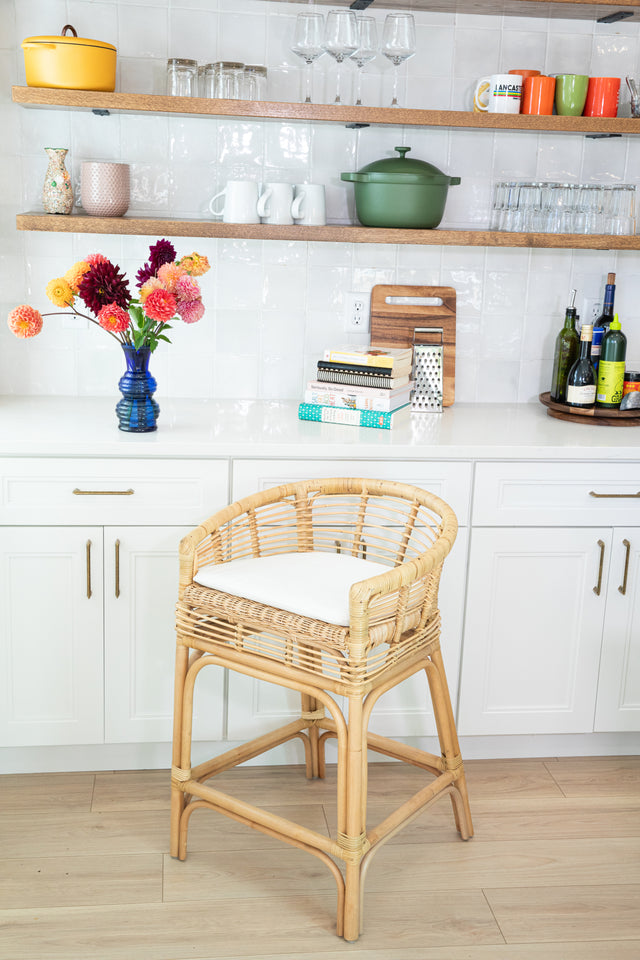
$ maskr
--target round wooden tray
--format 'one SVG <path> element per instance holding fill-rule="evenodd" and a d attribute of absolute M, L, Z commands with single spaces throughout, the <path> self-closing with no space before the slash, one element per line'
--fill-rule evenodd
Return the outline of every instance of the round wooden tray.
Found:
<path fill-rule="evenodd" d="M 582 409 L 551 401 L 549 392 L 545 392 L 539 395 L 540 402 L 547 407 L 547 416 L 571 422 L 584 423 L 612 426 L 631 426 L 640 425 L 640 408 L 621 411 L 615 410 L 600 409 L 596 407 Z"/>

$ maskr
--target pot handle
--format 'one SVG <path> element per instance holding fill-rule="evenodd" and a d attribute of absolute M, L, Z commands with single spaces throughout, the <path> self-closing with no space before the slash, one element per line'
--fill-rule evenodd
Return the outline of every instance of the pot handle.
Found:
<path fill-rule="evenodd" d="M 461 183 L 461 178 L 459 177 L 451 177 L 449 181 L 449 186 L 458 185 Z"/>
<path fill-rule="evenodd" d="M 69 24 L 63 26 L 61 33 L 61 36 L 66 36 L 67 31 L 70 30 L 72 35 L 76 38 L 78 36 L 77 32 L 73 26 Z"/>
<path fill-rule="evenodd" d="M 348 172 L 346 173 L 341 173 L 341 180 L 348 182 L 368 182 L 368 175 L 355 172 Z"/>

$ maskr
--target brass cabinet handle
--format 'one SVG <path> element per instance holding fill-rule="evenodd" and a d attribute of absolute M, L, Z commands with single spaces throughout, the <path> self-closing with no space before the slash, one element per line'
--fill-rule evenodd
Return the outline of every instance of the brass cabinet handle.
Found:
<path fill-rule="evenodd" d="M 87 598 L 91 598 L 92 594 L 91 583 L 91 540 L 87 540 L 86 545 L 86 594 Z"/>
<path fill-rule="evenodd" d="M 600 538 L 597 542 L 600 549 L 599 569 L 598 574 L 598 580 L 596 586 L 593 587 L 593 592 L 598 596 L 600 595 L 601 591 L 604 557 L 605 553 L 605 543 Z"/>
<path fill-rule="evenodd" d="M 135 494 L 133 487 L 125 490 L 84 490 L 76 488 L 71 492 L 75 495 L 82 496 L 127 496 Z"/>
<path fill-rule="evenodd" d="M 640 498 L 640 490 L 636 493 L 599 493 L 592 490 L 589 492 L 589 496 L 596 498 Z"/>
<path fill-rule="evenodd" d="M 115 597 L 119 599 L 120 593 L 120 543 L 119 539 L 116 539 L 115 544 Z"/>
<path fill-rule="evenodd" d="M 630 556 L 630 541 L 625 538 L 622 542 L 625 549 L 625 563 L 623 575 L 623 583 L 618 587 L 618 591 L 624 596 L 626 593 Z"/>

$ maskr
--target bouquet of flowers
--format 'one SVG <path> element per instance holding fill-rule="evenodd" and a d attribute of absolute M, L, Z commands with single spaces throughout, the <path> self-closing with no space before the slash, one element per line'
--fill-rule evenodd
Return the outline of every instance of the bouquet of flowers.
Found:
<path fill-rule="evenodd" d="M 150 247 L 149 259 L 137 273 L 137 298 L 131 294 L 127 280 L 118 267 L 101 254 L 91 254 L 71 267 L 64 276 L 50 281 L 46 289 L 47 296 L 58 307 L 67 309 L 43 314 L 31 306 L 21 305 L 9 313 L 8 326 L 17 337 L 26 338 L 36 336 L 42 329 L 44 316 L 73 314 L 87 319 L 104 330 L 123 345 L 133 347 L 136 351 L 146 346 L 153 352 L 161 340 L 171 342 L 164 332 L 171 329 L 170 321 L 178 320 L 188 324 L 197 322 L 205 313 L 197 278 L 211 268 L 206 257 L 195 253 L 177 259 L 175 249 L 169 241 L 163 238 Z M 75 305 L 79 299 L 94 316 L 79 311 Z"/>

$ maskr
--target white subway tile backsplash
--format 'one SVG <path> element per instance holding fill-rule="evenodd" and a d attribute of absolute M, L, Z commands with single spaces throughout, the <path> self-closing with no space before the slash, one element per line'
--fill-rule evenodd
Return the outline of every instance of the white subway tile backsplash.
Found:
<path fill-rule="evenodd" d="M 268 99 L 298 101 L 302 64 L 289 49 L 300 4 L 257 0 L 95 0 L 4 0 L 0 5 L 0 112 L 6 134 L 0 153 L 0 180 L 13 186 L 0 200 L 0 254 L 5 312 L 22 301 L 48 312 L 45 285 L 89 252 L 101 252 L 120 265 L 132 281 L 156 238 L 14 232 L 14 215 L 22 209 L 41 209 L 47 145 L 69 146 L 67 166 L 78 192 L 80 163 L 85 158 L 118 159 L 132 164 L 131 213 L 209 218 L 208 202 L 229 178 L 325 183 L 329 222 L 356 223 L 354 186 L 340 180 L 340 174 L 393 154 L 395 145 L 411 146 L 411 157 L 430 162 L 463 182 L 450 188 L 442 227 L 483 227 L 488 221 L 495 179 L 556 179 L 568 182 L 640 182 L 640 137 L 590 141 L 580 136 L 410 127 L 373 126 L 357 131 L 336 124 L 266 123 L 211 118 L 120 115 L 97 117 L 88 112 L 25 110 L 10 103 L 10 83 L 25 83 L 21 40 L 30 35 L 59 32 L 62 23 L 73 22 L 81 35 L 104 39 L 118 46 L 117 90 L 164 94 L 167 56 L 263 63 L 269 68 Z M 617 303 L 631 343 L 640 343 L 640 259 L 635 252 L 369 244 L 184 238 L 173 242 L 180 255 L 195 249 L 208 256 L 213 270 L 200 280 L 207 313 L 200 323 L 171 331 L 172 344 L 159 346 L 152 361 L 162 408 L 162 396 L 298 398 L 325 345 L 349 339 L 343 328 L 347 292 L 369 292 L 374 283 L 452 285 L 457 293 L 457 401 L 528 402 L 548 387 L 553 346 L 572 287 L 576 287 L 579 312 L 584 296 L 600 297 L 608 270 L 618 271 Z M 417 109 L 470 109 L 473 89 L 479 76 L 520 67 L 615 76 L 640 75 L 639 24 L 439 14 L 416 11 L 418 53 L 400 70 L 400 101 Z M 0 328 L 0 392 L 114 395 L 123 367 L 121 354 L 94 327 L 78 328 L 51 317 L 39 338 L 26 344 Z M 363 70 L 363 101 L 374 106 L 390 100 L 393 69 L 380 55 Z M 314 66 L 314 100 L 333 100 L 336 65 L 327 55 Z M 343 72 L 344 101 L 352 100 L 355 68 L 348 63 Z M 381 32 L 385 9 L 374 10 Z M 621 112 L 629 108 L 623 84 Z"/>

